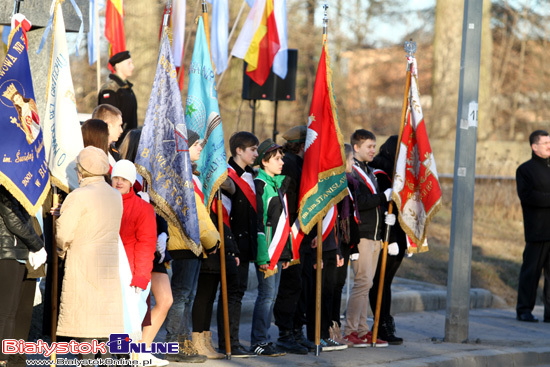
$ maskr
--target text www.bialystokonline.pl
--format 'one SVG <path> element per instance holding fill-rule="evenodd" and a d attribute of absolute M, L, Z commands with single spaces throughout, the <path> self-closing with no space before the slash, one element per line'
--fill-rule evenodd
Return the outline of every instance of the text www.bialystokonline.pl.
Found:
<path fill-rule="evenodd" d="M 125 366 L 137 366 L 140 362 L 136 360 L 107 358 L 91 359 L 63 358 L 57 358 L 55 361 L 55 365 L 60 366 L 87 366 L 102 365 Z M 52 360 L 48 359 L 26 359 L 27 366 L 45 366 L 53 364 Z M 146 366 L 148 361 L 146 359 L 142 365 Z"/>

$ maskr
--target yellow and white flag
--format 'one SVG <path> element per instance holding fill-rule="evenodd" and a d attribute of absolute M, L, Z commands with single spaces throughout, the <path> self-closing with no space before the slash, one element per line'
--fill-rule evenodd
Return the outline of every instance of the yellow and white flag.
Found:
<path fill-rule="evenodd" d="M 79 186 L 78 181 L 75 158 L 83 148 L 83 141 L 77 112 L 75 96 L 71 74 L 64 22 L 61 5 L 59 1 L 55 7 L 52 41 L 46 103 L 45 121 L 42 125 L 47 161 L 53 183 L 63 191 L 67 192 Z"/>

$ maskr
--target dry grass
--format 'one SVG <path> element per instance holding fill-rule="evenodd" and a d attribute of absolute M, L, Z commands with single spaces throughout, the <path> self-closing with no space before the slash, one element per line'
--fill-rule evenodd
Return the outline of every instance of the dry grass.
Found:
<path fill-rule="evenodd" d="M 522 217 L 520 204 L 517 197 L 514 180 L 508 181 L 495 181 L 476 182 L 474 206 L 474 222 L 472 244 L 471 286 L 486 289 L 503 298 L 512 307 L 516 300 L 518 276 L 521 264 L 524 245 Z M 452 209 L 452 182 L 443 182 L 443 206 L 430 225 L 428 239 L 430 247 L 430 251 L 426 253 L 416 254 L 411 258 L 404 261 L 397 275 L 403 277 L 425 281 L 443 285 L 447 284 L 447 277 Z"/>

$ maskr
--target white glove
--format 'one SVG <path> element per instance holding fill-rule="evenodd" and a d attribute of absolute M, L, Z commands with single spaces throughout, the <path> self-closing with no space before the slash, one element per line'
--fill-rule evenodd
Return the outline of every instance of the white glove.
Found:
<path fill-rule="evenodd" d="M 388 245 L 388 254 L 392 256 L 398 255 L 399 253 L 399 247 L 397 243 L 395 242 L 394 242 Z"/>
<path fill-rule="evenodd" d="M 135 286 L 131 286 L 131 288 L 133 288 L 135 292 L 135 293 L 139 295 L 142 291 L 143 290 L 139 287 Z"/>
<path fill-rule="evenodd" d="M 34 270 L 38 269 L 41 265 L 45 263 L 47 259 L 47 253 L 44 247 L 39 250 L 40 251 L 34 252 L 29 252 L 28 259 L 30 264 Z"/>
<path fill-rule="evenodd" d="M 159 234 L 157 240 L 156 251 L 159 252 L 160 256 L 159 264 L 161 264 L 163 261 L 165 257 L 165 253 L 167 244 L 167 240 L 168 236 L 164 231 L 163 233 Z"/>
<path fill-rule="evenodd" d="M 391 188 L 384 190 L 384 194 L 385 196 L 387 201 L 389 202 L 391 199 L 392 190 Z"/>
<path fill-rule="evenodd" d="M 391 226 L 395 225 L 396 221 L 396 217 L 395 214 L 388 214 L 388 212 L 386 212 L 385 215 L 385 224 L 389 226 Z"/>

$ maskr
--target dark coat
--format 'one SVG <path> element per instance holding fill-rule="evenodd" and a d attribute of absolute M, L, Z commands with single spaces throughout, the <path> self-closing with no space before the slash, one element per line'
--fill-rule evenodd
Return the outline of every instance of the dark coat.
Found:
<path fill-rule="evenodd" d="M 371 179 L 376 186 L 375 188 L 376 193 L 371 190 L 366 184 L 364 180 L 354 169 L 352 172 L 353 177 L 360 183 L 356 199 L 357 207 L 359 211 L 360 220 L 359 227 L 360 238 L 364 238 L 372 240 L 380 240 L 382 237 L 382 232 L 384 221 L 384 214 L 381 206 L 386 204 L 387 202 L 385 195 L 377 186 L 377 182 L 376 178 L 372 173 L 372 169 L 363 162 L 355 160 L 355 164 L 362 168 L 364 172 L 372 176 Z"/>
<path fill-rule="evenodd" d="M 33 227 L 32 220 L 29 214 L 15 198 L 2 186 L 0 186 L 0 259 L 23 260 L 27 260 L 29 251 L 34 252 L 38 251 L 44 247 L 43 241 L 36 233 Z"/>
<path fill-rule="evenodd" d="M 289 178 L 289 186 L 286 193 L 287 197 L 289 212 L 289 216 L 290 226 L 294 223 L 298 216 L 299 200 L 299 195 L 303 163 L 303 159 L 299 156 L 291 152 L 285 151 L 283 158 L 284 165 L 281 174 Z"/>
<path fill-rule="evenodd" d="M 526 242 L 545 242 L 550 241 L 550 225 L 548 225 L 550 218 L 550 158 L 546 159 L 539 157 L 533 153 L 530 160 L 520 165 L 516 172 L 516 180 L 518 196 L 521 202 L 523 212 L 524 232 Z"/>
<path fill-rule="evenodd" d="M 98 96 L 98 104 L 109 104 L 118 108 L 122 112 L 123 126 L 122 124 L 123 132 L 118 142 L 121 142 L 128 131 L 137 128 L 138 124 L 137 117 L 137 100 L 132 89 L 133 84 L 128 81 L 124 81 L 115 74 L 110 74 L 106 83 L 102 86 Z"/>
<path fill-rule="evenodd" d="M 235 182 L 235 193 L 231 195 L 227 195 L 231 198 L 231 208 L 230 221 L 231 229 L 238 247 L 239 253 L 239 257 L 241 261 L 255 261 L 257 252 L 257 214 L 240 187 Z M 242 176 L 245 171 L 230 157 L 228 164 L 233 167 L 238 175 Z M 254 172 L 250 167 L 246 167 L 246 171 L 254 177 Z"/>

